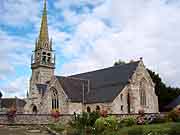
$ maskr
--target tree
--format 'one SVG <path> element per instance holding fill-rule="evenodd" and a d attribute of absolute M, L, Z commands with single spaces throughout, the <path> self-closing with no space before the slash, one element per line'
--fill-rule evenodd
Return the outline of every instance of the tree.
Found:
<path fill-rule="evenodd" d="M 1 90 L 0 92 L 0 100 L 2 97 L 3 96 Z"/>
<path fill-rule="evenodd" d="M 114 63 L 114 67 L 115 66 L 123 64 L 126 64 L 126 62 L 119 59 L 119 60 Z"/>
<path fill-rule="evenodd" d="M 149 73 L 152 79 L 155 84 L 155 90 L 157 97 L 158 95 L 159 107 L 160 111 L 166 111 L 166 109 L 164 107 L 171 102 L 180 95 L 180 90 L 179 88 L 167 87 L 165 83 L 162 80 L 159 75 L 160 74 L 158 74 L 154 72 L 149 69 L 146 70 L 149 72 Z"/>

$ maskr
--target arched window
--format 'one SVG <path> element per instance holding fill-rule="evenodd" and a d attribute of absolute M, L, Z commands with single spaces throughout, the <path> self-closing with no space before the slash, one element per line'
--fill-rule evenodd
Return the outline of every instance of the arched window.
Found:
<path fill-rule="evenodd" d="M 123 101 L 123 94 L 120 95 L 121 101 Z"/>
<path fill-rule="evenodd" d="M 35 104 L 31 104 L 32 112 L 33 114 L 37 114 L 38 112 L 37 106 Z"/>
<path fill-rule="evenodd" d="M 142 80 L 140 83 L 140 90 L 139 88 L 140 92 L 139 90 L 140 96 L 140 105 L 145 106 L 146 106 L 146 81 L 147 80 L 143 79 Z"/>
<path fill-rule="evenodd" d="M 90 114 L 91 110 L 91 109 L 88 105 L 87 109 L 87 113 L 88 111 Z"/>
<path fill-rule="evenodd" d="M 59 109 L 59 105 L 58 92 L 56 89 L 52 88 L 51 90 L 52 94 L 52 109 Z"/>
<path fill-rule="evenodd" d="M 100 106 L 98 104 L 96 107 L 96 111 L 100 111 Z"/>

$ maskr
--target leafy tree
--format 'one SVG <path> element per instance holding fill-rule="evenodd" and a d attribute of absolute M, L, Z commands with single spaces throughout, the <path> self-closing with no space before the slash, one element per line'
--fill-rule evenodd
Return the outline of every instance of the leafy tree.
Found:
<path fill-rule="evenodd" d="M 147 69 L 152 79 L 155 84 L 155 91 L 158 97 L 159 105 L 160 112 L 161 111 L 166 111 L 164 107 L 172 101 L 177 97 L 180 95 L 180 90 L 179 88 L 167 87 L 165 83 L 162 80 L 159 75 L 160 74 L 158 74 L 154 72 L 149 69 Z"/>
<path fill-rule="evenodd" d="M 126 62 L 119 59 L 119 60 L 114 63 L 114 67 L 115 66 L 123 64 L 126 64 Z"/>

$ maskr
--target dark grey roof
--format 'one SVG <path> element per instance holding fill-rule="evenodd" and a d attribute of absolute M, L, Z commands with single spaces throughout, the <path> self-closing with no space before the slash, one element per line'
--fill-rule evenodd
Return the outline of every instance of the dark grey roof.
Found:
<path fill-rule="evenodd" d="M 127 64 L 123 64 L 103 69 L 85 73 L 74 75 L 67 77 L 57 77 L 59 81 L 66 93 L 69 98 L 73 101 L 78 102 L 82 102 L 83 97 L 82 99 L 83 84 L 84 82 L 85 90 L 85 102 L 88 103 L 95 103 L 110 102 L 114 100 L 117 96 L 123 89 L 128 82 L 131 77 L 136 69 L 138 65 L 139 61 L 135 62 L 132 62 Z M 89 89 L 90 91 L 88 93 L 88 81 L 89 83 Z"/>
<path fill-rule="evenodd" d="M 59 81 L 63 89 L 67 95 L 69 99 L 73 102 L 82 102 L 83 92 L 83 87 L 84 85 L 84 90 L 87 90 L 87 81 L 85 80 L 81 80 L 77 78 L 67 77 L 57 76 L 57 78 Z"/>
<path fill-rule="evenodd" d="M 167 109 L 172 109 L 179 105 L 180 105 L 180 94 L 179 96 L 166 106 L 164 107 Z"/>
<path fill-rule="evenodd" d="M 13 106 L 24 107 L 24 105 L 27 103 L 23 100 L 18 98 L 2 98 L 1 101 L 1 107 L 4 108 L 9 108 Z"/>

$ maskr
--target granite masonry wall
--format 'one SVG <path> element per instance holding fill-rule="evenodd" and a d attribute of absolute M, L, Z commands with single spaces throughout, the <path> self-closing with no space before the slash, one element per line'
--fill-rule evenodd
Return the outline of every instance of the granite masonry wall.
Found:
<path fill-rule="evenodd" d="M 50 114 L 16 114 L 15 118 L 14 116 L 14 121 L 13 119 L 9 119 L 7 114 L 0 114 L 0 125 L 13 124 L 50 124 L 55 122 L 59 122 L 66 123 L 72 119 L 72 115 L 67 115 L 69 114 L 62 115 L 57 119 L 53 118 Z"/>
<path fill-rule="evenodd" d="M 17 114 L 13 121 L 8 119 L 8 116 L 5 114 L 0 114 L 0 125 L 14 124 L 27 125 L 41 124 L 42 125 L 51 124 L 57 122 L 66 123 L 70 121 L 71 119 L 72 121 L 73 115 L 65 114 L 61 115 L 58 119 L 53 118 L 50 114 Z M 139 115 L 137 114 L 108 114 L 111 115 L 116 116 L 118 119 L 122 119 L 127 117 L 131 117 L 130 116 L 135 118 Z M 147 114 L 144 115 L 158 114 L 159 115 L 159 113 L 149 113 Z M 160 115 L 164 115 L 165 114 L 160 114 Z"/>

